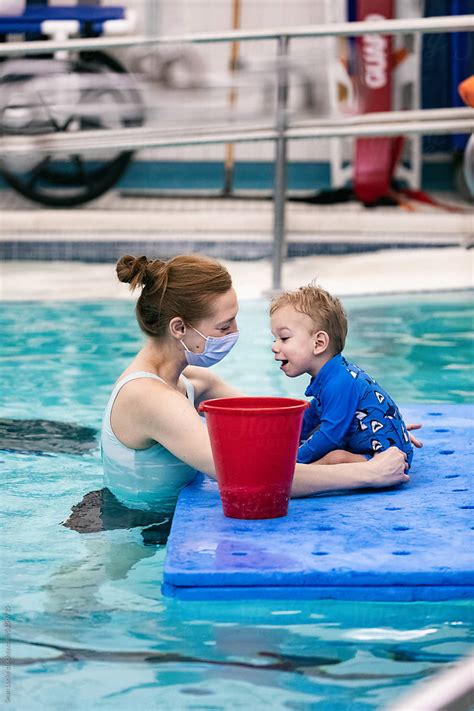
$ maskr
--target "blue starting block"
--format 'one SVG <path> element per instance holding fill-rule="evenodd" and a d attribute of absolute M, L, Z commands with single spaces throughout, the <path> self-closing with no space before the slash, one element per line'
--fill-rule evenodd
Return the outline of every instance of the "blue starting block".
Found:
<path fill-rule="evenodd" d="M 469 450 L 473 431 L 474 407 L 466 405 L 433 405 L 402 407 L 406 420 L 422 422 L 424 449 L 415 451 L 410 484 L 393 488 L 291 500 L 287 518 L 253 521 L 224 518 L 216 483 L 203 476 L 181 492 L 168 543 L 164 574 L 163 594 L 186 599 L 237 599 L 264 598 L 405 601 L 436 601 L 474 596 L 474 503 L 472 495 L 472 456 Z"/>
<path fill-rule="evenodd" d="M 94 6 L 60 6 L 28 5 L 21 14 L 13 15 L 0 15 L 0 35 L 17 34 L 24 34 L 26 39 L 33 39 L 39 36 L 50 34 L 49 27 L 43 23 L 58 23 L 68 23 L 74 20 L 77 24 L 77 34 L 84 37 L 92 37 L 101 35 L 108 28 L 113 29 L 113 23 L 119 20 L 124 21 L 126 17 L 126 12 L 124 8 L 119 6 L 100 7 Z"/>

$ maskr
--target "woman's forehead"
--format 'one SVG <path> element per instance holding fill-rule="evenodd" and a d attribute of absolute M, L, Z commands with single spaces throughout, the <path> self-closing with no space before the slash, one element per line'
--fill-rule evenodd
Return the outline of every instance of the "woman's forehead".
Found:
<path fill-rule="evenodd" d="M 233 319 L 237 314 L 239 308 L 235 290 L 232 288 L 226 292 L 217 296 L 213 304 L 213 313 L 207 320 L 222 322 Z"/>

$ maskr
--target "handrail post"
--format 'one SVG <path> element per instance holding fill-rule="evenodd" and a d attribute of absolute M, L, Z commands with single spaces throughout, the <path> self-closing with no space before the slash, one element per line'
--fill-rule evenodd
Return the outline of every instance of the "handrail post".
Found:
<path fill-rule="evenodd" d="M 285 256 L 285 208 L 287 173 L 287 140 L 286 136 L 287 122 L 288 87 L 288 53 L 289 39 L 288 35 L 282 35 L 278 38 L 277 55 L 277 90 L 276 113 L 276 129 L 277 133 L 275 153 L 274 182 L 274 191 L 273 198 L 274 202 L 273 247 L 273 267 L 272 290 L 277 291 L 281 289 L 282 262 Z"/>

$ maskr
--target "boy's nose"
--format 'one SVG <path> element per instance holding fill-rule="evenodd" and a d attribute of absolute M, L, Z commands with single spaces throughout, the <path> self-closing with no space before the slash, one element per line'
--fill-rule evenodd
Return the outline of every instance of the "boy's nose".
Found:
<path fill-rule="evenodd" d="M 278 352 L 278 348 L 276 343 L 277 342 L 273 343 L 272 347 L 271 351 L 275 354 Z"/>

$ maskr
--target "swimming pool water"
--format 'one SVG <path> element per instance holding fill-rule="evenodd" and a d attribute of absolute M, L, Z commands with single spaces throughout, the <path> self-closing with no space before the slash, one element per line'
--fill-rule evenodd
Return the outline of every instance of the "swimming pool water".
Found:
<path fill-rule="evenodd" d="M 22 451 L 1 451 L 0 455 L 5 472 L 2 500 L 3 551 L 2 564 L 4 654 L 12 659 L 3 676 L 12 709 L 132 709 L 142 704 L 154 709 L 215 709 L 262 708 L 304 710 L 381 709 L 407 688 L 467 652 L 474 625 L 471 605 L 463 600 L 446 603 L 352 603 L 333 601 L 304 601 L 186 602 L 163 598 L 160 593 L 165 547 L 144 546 L 139 529 L 107 531 L 82 535 L 58 525 L 87 491 L 102 487 L 98 449 L 82 454 Z M 3 418 L 68 421 L 97 429 L 112 383 L 141 343 L 131 302 L 9 304 L 2 317 Z M 365 368 L 400 402 L 467 402 L 472 392 L 472 304 L 469 293 L 345 300 L 351 330 L 345 354 Z M 287 380 L 273 362 L 265 302 L 242 302 L 239 318 L 240 342 L 216 370 L 248 394 L 302 395 L 307 379 Z"/>

